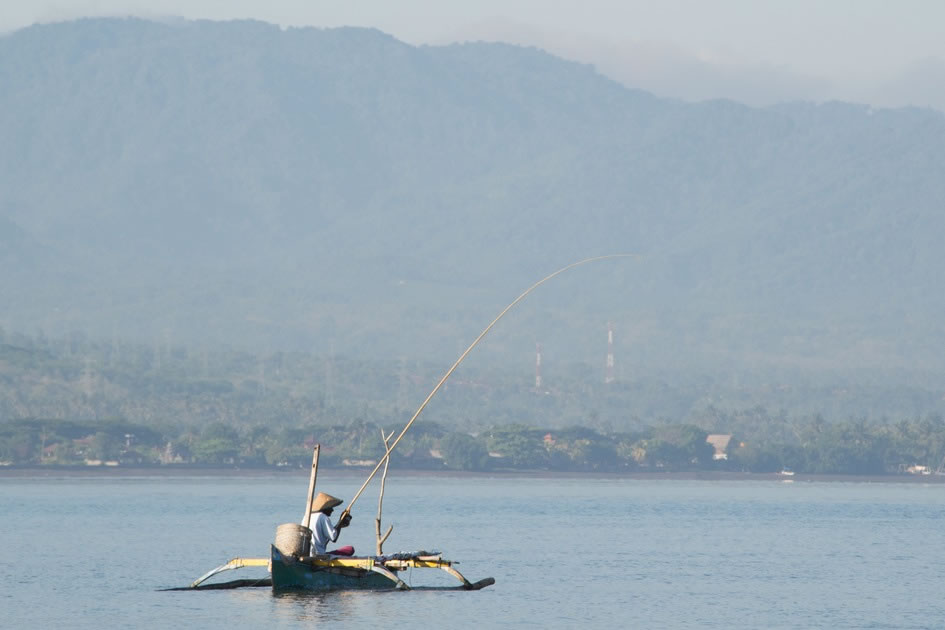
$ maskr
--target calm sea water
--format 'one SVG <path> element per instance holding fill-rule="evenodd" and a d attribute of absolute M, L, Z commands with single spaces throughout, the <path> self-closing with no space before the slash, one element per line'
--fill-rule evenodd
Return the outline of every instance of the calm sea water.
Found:
<path fill-rule="evenodd" d="M 395 526 L 385 551 L 435 549 L 461 562 L 458 568 L 471 580 L 494 576 L 496 585 L 480 591 L 347 592 L 275 595 L 265 588 L 199 592 L 159 592 L 164 588 L 184 585 L 233 556 L 265 556 L 278 524 L 300 519 L 308 479 L 303 475 L 228 477 L 0 478 L 0 627 L 294 628 L 333 624 L 354 629 L 416 625 L 431 627 L 843 628 L 945 628 L 945 485 L 745 482 L 573 478 L 435 477 L 391 474 L 385 498 L 384 521 Z M 372 486 L 356 505 L 353 523 L 339 542 L 372 552 L 376 493 Z M 349 498 L 364 479 L 328 473 L 320 475 L 320 489 Z M 406 580 L 414 585 L 453 586 L 446 573 L 414 570 Z M 259 575 L 258 570 L 245 569 L 223 575 L 229 579 Z"/>

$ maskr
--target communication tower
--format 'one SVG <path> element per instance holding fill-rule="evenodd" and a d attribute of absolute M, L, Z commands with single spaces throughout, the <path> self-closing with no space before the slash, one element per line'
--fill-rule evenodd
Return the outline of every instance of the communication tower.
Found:
<path fill-rule="evenodd" d="M 541 362 L 541 344 L 536 342 L 536 352 L 535 385 L 535 390 L 540 390 L 542 387 Z"/>
<path fill-rule="evenodd" d="M 606 359 L 605 382 L 607 384 L 613 383 L 615 379 L 614 372 L 615 368 L 614 345 L 614 331 L 612 322 L 608 322 L 608 347 Z"/>

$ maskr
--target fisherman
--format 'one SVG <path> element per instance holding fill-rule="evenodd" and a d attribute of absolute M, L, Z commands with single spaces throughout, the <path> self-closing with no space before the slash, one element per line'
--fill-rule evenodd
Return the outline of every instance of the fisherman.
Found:
<path fill-rule="evenodd" d="M 347 527 L 351 522 L 351 514 L 346 514 L 336 526 L 332 526 L 330 518 L 334 508 L 344 501 L 320 491 L 312 503 L 312 513 L 313 517 L 310 527 L 312 531 L 312 554 L 327 554 L 347 556 L 351 556 L 355 553 L 353 546 L 346 546 L 330 551 L 326 551 L 327 545 L 337 541 L 341 529 Z"/>

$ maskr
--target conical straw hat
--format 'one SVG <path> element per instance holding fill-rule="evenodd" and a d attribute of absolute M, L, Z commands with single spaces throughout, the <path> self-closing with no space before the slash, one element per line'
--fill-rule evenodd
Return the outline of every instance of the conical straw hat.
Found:
<path fill-rule="evenodd" d="M 313 501 L 311 511 L 314 512 L 319 512 L 327 508 L 333 508 L 343 503 L 343 500 L 320 491 Z"/>

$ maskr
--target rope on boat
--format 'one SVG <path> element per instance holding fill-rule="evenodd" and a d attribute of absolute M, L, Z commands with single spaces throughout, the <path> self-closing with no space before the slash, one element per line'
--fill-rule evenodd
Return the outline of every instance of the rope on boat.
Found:
<path fill-rule="evenodd" d="M 611 254 L 584 259 L 570 264 L 546 276 L 527 289 L 500 312 L 496 317 L 478 336 L 447 371 L 422 403 L 394 441 L 388 448 L 368 477 L 356 493 L 338 519 L 340 520 L 350 513 L 353 506 L 373 478 L 388 459 L 391 453 L 429 402 L 455 370 L 471 351 L 506 313 L 535 289 L 549 280 L 575 267 L 592 262 L 617 258 L 640 257 L 636 254 Z"/>

